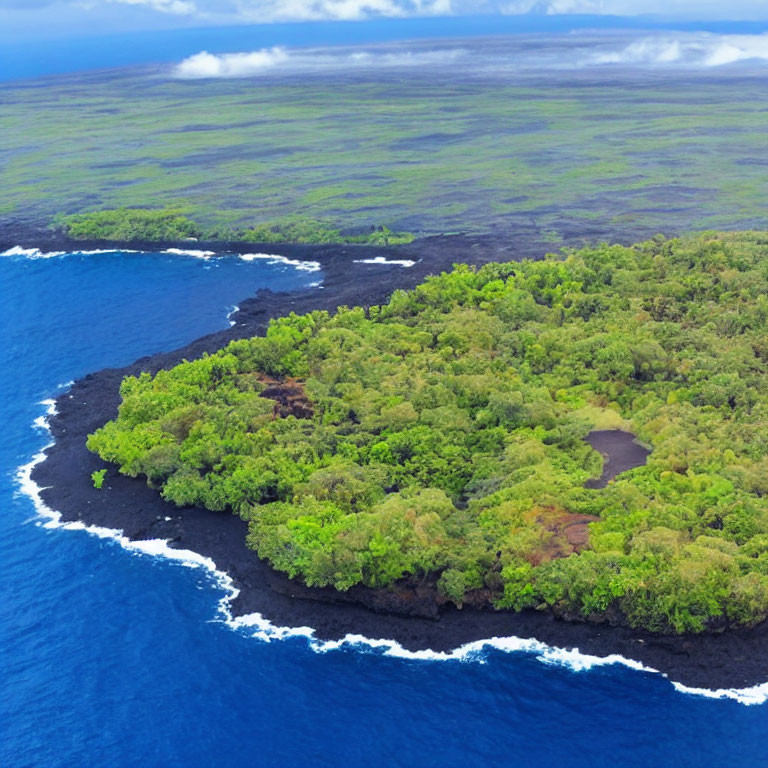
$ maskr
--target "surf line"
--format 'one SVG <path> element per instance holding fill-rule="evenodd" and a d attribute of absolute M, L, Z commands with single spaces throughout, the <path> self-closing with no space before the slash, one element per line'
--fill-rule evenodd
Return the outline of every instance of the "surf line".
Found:
<path fill-rule="evenodd" d="M 388 259 L 382 256 L 378 256 L 371 258 L 353 260 L 353 263 L 367 264 L 372 265 L 393 265 L 400 266 L 404 268 L 409 268 L 414 266 L 417 262 L 417 261 L 409 259 Z"/>
<path fill-rule="evenodd" d="M 259 613 L 234 617 L 231 611 L 231 604 L 240 592 L 228 573 L 218 570 L 213 559 L 191 550 L 172 548 L 166 540 L 157 539 L 133 541 L 124 535 L 122 530 L 90 525 L 78 521 L 62 522 L 60 513 L 50 508 L 42 499 L 43 487 L 38 486 L 31 478 L 34 468 L 46 458 L 46 450 L 54 444 L 51 440 L 27 463 L 17 468 L 16 477 L 20 493 L 31 499 L 43 528 L 84 531 L 97 537 L 114 540 L 123 548 L 131 553 L 165 558 L 187 567 L 205 569 L 225 594 L 218 602 L 219 620 L 232 629 L 245 632 L 251 637 L 266 642 L 297 637 L 306 638 L 310 649 L 317 653 L 325 653 L 346 648 L 367 649 L 392 657 L 416 661 L 483 661 L 483 650 L 493 649 L 508 653 L 519 652 L 531 654 L 544 664 L 564 667 L 576 673 L 602 666 L 618 664 L 637 671 L 668 676 L 635 660 L 616 654 L 598 656 L 582 653 L 577 648 L 569 649 L 549 645 L 533 638 L 495 637 L 469 642 L 451 651 L 439 652 L 428 650 L 410 651 L 394 640 L 369 638 L 364 635 L 349 633 L 339 640 L 322 640 L 315 638 L 315 630 L 307 626 L 297 627 L 277 626 Z M 684 694 L 715 699 L 729 699 L 744 705 L 759 705 L 768 701 L 768 681 L 748 688 L 710 689 L 692 687 L 670 680 L 675 690 Z M 49 418 L 57 413 L 55 399 L 45 399 L 39 404 L 45 406 L 45 413 L 34 420 L 33 426 L 50 433 Z"/>
<path fill-rule="evenodd" d="M 10 257 L 19 256 L 31 259 L 47 259 L 73 255 L 89 255 L 131 253 L 145 253 L 150 254 L 155 253 L 190 257 L 205 260 L 229 256 L 236 257 L 247 262 L 252 262 L 258 260 L 266 260 L 269 265 L 282 265 L 295 268 L 300 271 L 315 272 L 322 270 L 322 266 L 318 261 L 293 259 L 278 254 L 256 253 L 236 253 L 227 251 L 221 252 L 193 249 L 169 248 L 157 251 L 122 248 L 115 248 L 84 250 L 66 250 L 45 252 L 35 247 L 28 248 L 17 245 L 0 252 L 0 256 Z"/>

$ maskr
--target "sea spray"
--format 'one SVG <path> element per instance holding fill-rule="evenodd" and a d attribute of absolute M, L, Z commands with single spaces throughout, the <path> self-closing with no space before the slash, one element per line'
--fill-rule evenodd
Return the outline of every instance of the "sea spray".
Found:
<path fill-rule="evenodd" d="M 21 246 L 14 246 L 0 253 L 0 256 L 22 256 L 31 259 L 51 258 L 67 254 L 67 251 L 58 251 L 44 252 L 37 248 L 25 248 Z"/>
<path fill-rule="evenodd" d="M 169 248 L 162 251 L 162 252 L 167 254 L 189 256 L 197 258 L 207 259 L 216 255 L 216 252 L 212 251 L 189 249 Z"/>
<path fill-rule="evenodd" d="M 408 268 L 412 267 L 419 262 L 408 259 L 387 259 L 381 256 L 371 258 L 354 260 L 354 263 L 377 265 L 393 265 L 400 266 L 404 268 Z"/>
<path fill-rule="evenodd" d="M 762 704 L 768 701 L 768 682 L 750 687 L 741 689 L 718 689 L 714 690 L 703 688 L 692 687 L 673 681 L 672 684 L 677 692 L 714 699 L 730 699 L 747 706 Z"/>
<path fill-rule="evenodd" d="M 21 256 L 30 259 L 46 259 L 64 256 L 75 255 L 90 255 L 111 254 L 140 253 L 140 251 L 131 249 L 117 248 L 81 250 L 51 251 L 47 252 L 35 247 L 30 248 L 26 248 L 22 246 L 14 246 L 0 253 L 0 256 Z"/>
<path fill-rule="evenodd" d="M 169 248 L 157 251 L 120 248 L 95 249 L 89 250 L 43 251 L 39 248 L 35 247 L 28 248 L 17 245 L 0 252 L 0 256 L 13 257 L 23 257 L 29 259 L 48 259 L 58 257 L 76 255 L 122 254 L 131 253 L 155 253 L 190 257 L 206 260 L 223 257 L 236 257 L 247 262 L 259 260 L 264 260 L 270 265 L 283 265 L 307 272 L 317 272 L 323 268 L 318 261 L 293 259 L 278 254 L 258 253 L 237 253 L 226 251 L 219 252 L 193 249 Z"/>
<path fill-rule="evenodd" d="M 306 638 L 309 649 L 317 653 L 326 653 L 347 648 L 377 652 L 387 656 L 415 661 L 437 661 L 484 662 L 487 648 L 507 653 L 528 653 L 544 664 L 563 667 L 577 673 L 608 665 L 619 665 L 641 672 L 659 674 L 658 670 L 618 654 L 599 656 L 582 653 L 577 648 L 567 649 L 549 645 L 534 638 L 494 637 L 470 642 L 450 651 L 408 650 L 395 640 L 382 638 L 369 638 L 363 635 L 350 633 L 337 640 L 321 640 L 315 637 L 315 630 L 309 626 L 293 627 L 275 625 L 259 613 L 234 617 L 230 607 L 240 592 L 229 574 L 218 569 L 213 559 L 191 550 L 172 548 L 167 540 L 156 539 L 133 541 L 124 535 L 122 530 L 90 525 L 78 521 L 62 522 L 60 513 L 50 508 L 42 499 L 42 489 L 31 478 L 35 466 L 46 459 L 46 451 L 54 442 L 50 442 L 26 464 L 18 468 L 16 476 L 20 492 L 31 499 L 44 527 L 83 531 L 101 538 L 113 539 L 131 553 L 168 559 L 188 567 L 205 569 L 214 581 L 225 593 L 218 603 L 219 619 L 230 628 L 247 633 L 252 638 L 267 642 L 298 638 Z M 690 687 L 671 680 L 674 690 L 689 695 L 718 699 L 730 699 L 746 706 L 762 704 L 768 701 L 768 682 L 742 689 L 710 689 Z M 39 403 L 45 406 L 45 413 L 34 420 L 34 426 L 50 432 L 48 419 L 56 413 L 55 400 L 47 399 Z"/>
<path fill-rule="evenodd" d="M 321 264 L 316 261 L 291 259 L 281 255 L 262 253 L 246 253 L 242 254 L 238 254 L 241 259 L 248 262 L 256 260 L 267 260 L 267 263 L 272 265 L 277 264 L 283 264 L 287 266 L 292 266 L 301 271 L 314 272 L 321 270 Z"/>

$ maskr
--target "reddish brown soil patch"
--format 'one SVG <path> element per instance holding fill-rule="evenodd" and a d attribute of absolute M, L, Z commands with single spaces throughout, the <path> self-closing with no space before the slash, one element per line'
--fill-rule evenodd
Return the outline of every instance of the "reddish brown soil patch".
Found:
<path fill-rule="evenodd" d="M 265 375 L 261 375 L 257 378 L 266 387 L 260 392 L 260 396 L 275 401 L 273 413 L 275 418 L 291 416 L 302 419 L 311 418 L 314 412 L 312 404 L 305 392 L 303 385 L 303 381 L 287 377 L 283 381 Z"/>
<path fill-rule="evenodd" d="M 542 535 L 539 547 L 527 554 L 526 558 L 532 565 L 536 566 L 548 561 L 568 556 L 581 551 L 589 546 L 589 523 L 599 520 L 597 516 L 571 513 L 551 507 L 539 507 L 529 512 L 529 520 L 542 528 Z"/>

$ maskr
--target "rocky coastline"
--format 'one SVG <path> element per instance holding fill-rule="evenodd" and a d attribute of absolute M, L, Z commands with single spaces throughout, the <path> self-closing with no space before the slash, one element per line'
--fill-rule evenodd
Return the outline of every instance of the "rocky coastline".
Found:
<path fill-rule="evenodd" d="M 231 340 L 262 333 L 271 317 L 320 309 L 334 310 L 339 305 L 370 305 L 383 302 L 394 289 L 414 287 L 429 274 L 447 269 L 455 262 L 481 263 L 540 255 L 546 250 L 537 242 L 516 243 L 514 248 L 489 236 L 438 236 L 397 247 L 268 245 L 227 243 L 114 243 L 71 241 L 58 236 L 37 237 L 33 245 L 43 250 L 81 250 L 124 247 L 153 251 L 169 248 L 193 248 L 222 252 L 265 252 L 322 264 L 322 287 L 283 295 L 265 291 L 241 302 L 232 327 L 197 340 L 179 350 L 143 358 L 124 368 L 103 370 L 83 377 L 56 400 L 56 413 L 48 421 L 54 441 L 31 475 L 45 503 L 62 515 L 62 520 L 120 529 L 132 540 L 165 539 L 172 547 L 191 550 L 213 560 L 218 570 L 228 574 L 239 591 L 230 608 L 235 617 L 258 612 L 276 626 L 313 627 L 318 640 L 335 640 L 351 634 L 397 641 L 406 650 L 450 651 L 468 643 L 495 637 L 533 638 L 553 646 L 597 656 L 622 655 L 687 686 L 712 690 L 746 688 L 768 682 L 768 622 L 749 630 L 732 630 L 697 636 L 660 636 L 623 627 L 565 621 L 546 612 L 513 613 L 435 605 L 433 592 L 428 587 L 389 592 L 355 588 L 343 594 L 330 589 L 309 588 L 272 569 L 245 546 L 245 523 L 233 515 L 194 508 L 180 509 L 163 501 L 143 480 L 123 477 L 110 467 L 102 490 L 94 489 L 89 476 L 104 464 L 85 448 L 85 436 L 117 414 L 120 382 L 125 375 L 155 371 L 218 349 Z M 0 251 L 32 240 L 2 233 Z M 408 269 L 396 264 L 366 264 L 359 261 L 380 258 L 390 261 L 414 261 Z"/>

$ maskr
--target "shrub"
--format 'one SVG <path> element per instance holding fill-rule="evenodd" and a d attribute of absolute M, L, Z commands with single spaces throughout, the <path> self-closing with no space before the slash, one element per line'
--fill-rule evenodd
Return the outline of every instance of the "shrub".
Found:
<path fill-rule="evenodd" d="M 91 474 L 92 484 L 95 489 L 100 489 L 102 488 L 107 470 L 106 469 L 103 469 L 95 471 Z"/>

